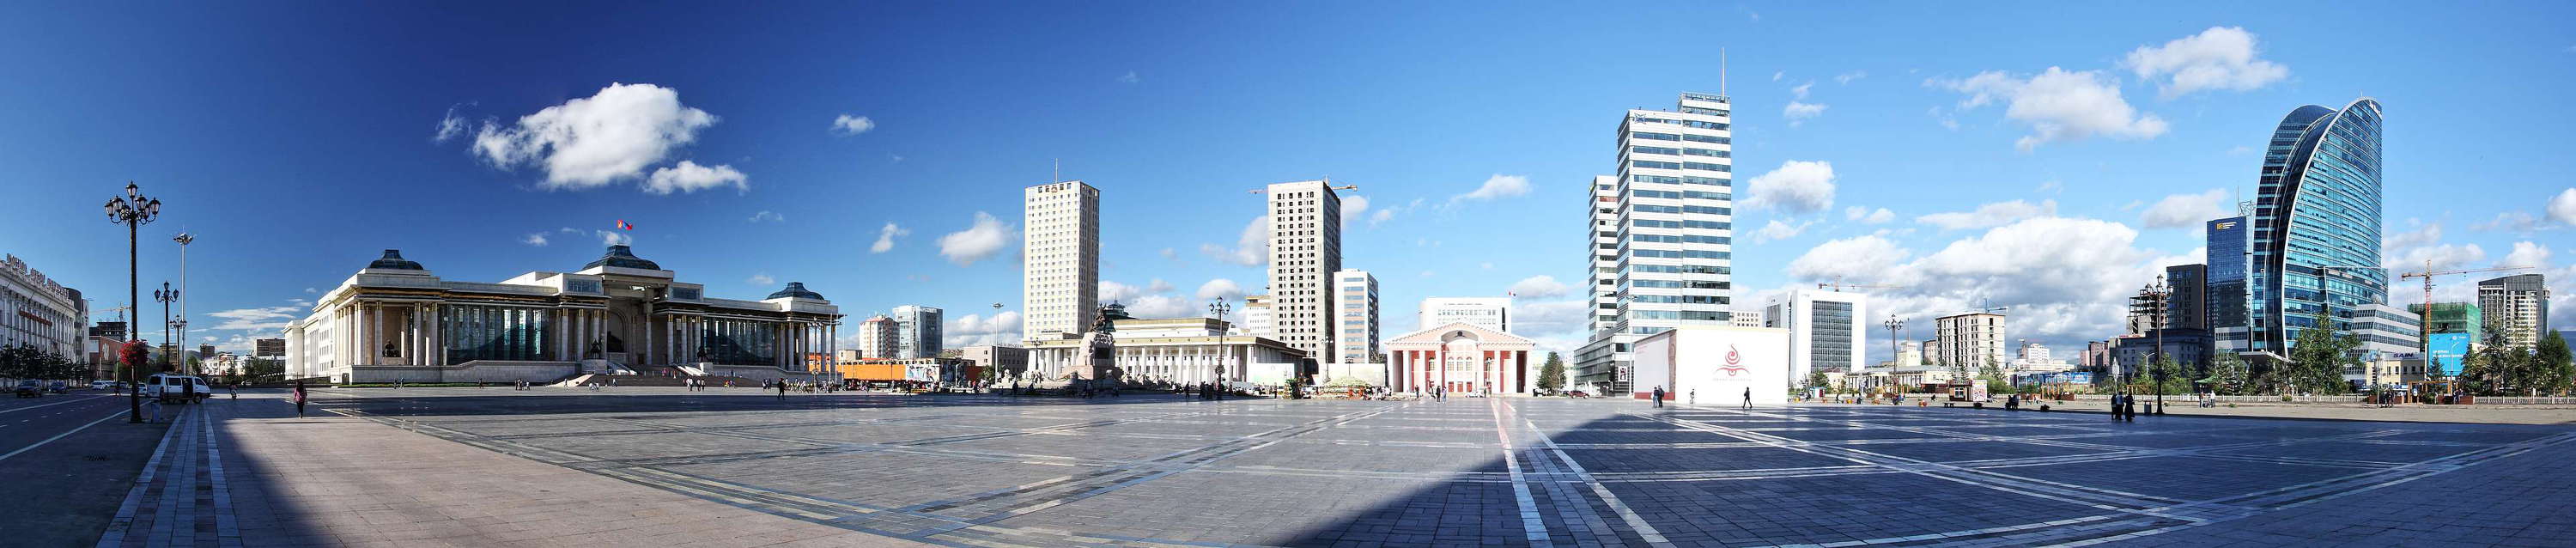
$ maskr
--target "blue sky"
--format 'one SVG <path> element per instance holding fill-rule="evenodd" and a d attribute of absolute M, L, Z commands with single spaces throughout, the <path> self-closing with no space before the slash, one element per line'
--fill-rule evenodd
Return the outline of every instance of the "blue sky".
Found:
<path fill-rule="evenodd" d="M 2563 101 L 2576 87 L 2576 15 L 2562 3 L 2490 4 L 2441 11 L 2400 4 L 2073 6 L 2054 4 L 1419 3 L 769 4 L 759 12 L 718 5 L 596 3 L 14 5 L 0 21 L 1 166 L 10 203 L 0 209 L 0 246 L 111 308 L 124 298 L 120 234 L 96 208 L 130 179 L 167 203 L 161 222 L 145 227 L 145 283 L 176 278 L 175 231 L 190 230 L 195 339 L 237 348 L 304 312 L 297 305 L 392 247 L 452 280 L 497 281 L 528 270 L 570 270 L 597 256 L 612 220 L 630 220 L 637 251 L 724 297 L 755 298 L 799 280 L 857 316 L 911 302 L 949 309 L 953 342 L 998 338 L 991 302 L 1017 312 L 1019 190 L 1061 172 L 1104 190 L 1104 278 L 1138 308 L 1194 314 L 1227 283 L 1259 292 L 1261 267 L 1233 261 L 1265 183 L 1326 177 L 1358 185 L 1369 206 L 1345 233 L 1345 265 L 1378 273 L 1392 330 L 1409 330 L 1420 297 L 1498 295 L 1521 286 L 1518 330 L 1560 347 L 1578 341 L 1583 235 L 1582 198 L 1591 176 L 1613 170 L 1612 134 L 1623 108 L 1668 108 L 1680 91 L 1719 92 L 1719 47 L 1729 52 L 1739 196 L 1738 303 L 1832 277 L 1891 286 L 1871 314 L 1925 319 L 1983 302 L 2016 308 L 2011 335 L 2067 348 L 2116 330 L 2117 301 L 2168 262 L 2198 262 L 2199 232 L 2157 220 L 2196 220 L 2249 193 L 2269 127 L 2294 107 L 2374 97 L 2385 104 L 2389 259 L 2475 267 L 2520 259 L 2576 279 L 2576 185 L 2557 130 L 2576 123 Z M 2561 321 L 2576 313 L 2561 288 Z"/>

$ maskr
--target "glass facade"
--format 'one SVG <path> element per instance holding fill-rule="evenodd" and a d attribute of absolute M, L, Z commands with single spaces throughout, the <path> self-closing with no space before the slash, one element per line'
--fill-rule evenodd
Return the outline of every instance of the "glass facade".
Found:
<path fill-rule="evenodd" d="M 2214 343 L 2225 349 L 2242 352 L 2247 346 L 2245 332 L 2239 329 L 2247 325 L 2248 227 L 2245 216 L 2209 220 L 2206 225 L 2206 254 L 2207 276 L 2205 283 L 2209 329 L 2222 332 Z"/>
<path fill-rule="evenodd" d="M 2351 330 L 2350 311 L 2365 305 L 2385 303 L 2387 282 L 2381 259 L 2382 201 L 2381 157 L 2382 111 L 2376 100 L 2359 99 L 2340 110 L 2311 105 L 2296 109 L 2276 128 L 2263 165 L 2251 224 L 2248 287 L 2250 352 L 2284 355 L 2301 330 L 2317 326 L 2319 314 L 2331 311 L 2336 320 L 2328 329 Z"/>
<path fill-rule="evenodd" d="M 478 360 L 546 361 L 557 359 L 548 331 L 551 324 L 551 309 L 522 308 L 518 307 L 450 304 L 440 308 L 439 322 L 446 348 L 446 365 L 456 365 Z"/>
<path fill-rule="evenodd" d="M 1853 325 L 1853 304 L 1846 302 L 1816 300 L 1810 306 L 1810 355 L 1812 371 L 1852 371 Z M 1793 382 L 1805 380 L 1796 378 Z"/>
<path fill-rule="evenodd" d="M 723 319 L 710 317 L 701 324 L 701 346 L 697 351 L 716 364 L 770 364 L 779 351 L 776 344 L 778 329 L 776 325 L 764 321 Z"/>

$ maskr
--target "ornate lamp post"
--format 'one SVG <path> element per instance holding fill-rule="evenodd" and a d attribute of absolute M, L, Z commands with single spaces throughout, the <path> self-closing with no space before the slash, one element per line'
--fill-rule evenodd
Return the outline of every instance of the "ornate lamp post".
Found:
<path fill-rule="evenodd" d="M 163 353 L 163 367 L 165 371 L 175 370 L 172 366 L 173 355 L 181 351 L 171 337 L 170 328 L 174 326 L 170 313 L 170 303 L 178 300 L 180 292 L 169 287 L 169 283 L 165 281 L 162 289 L 155 292 L 155 299 L 164 306 L 165 316 L 165 331 L 164 344 L 171 346 L 171 351 Z"/>
<path fill-rule="evenodd" d="M 138 186 L 129 182 L 124 196 L 111 198 L 105 205 L 105 212 L 112 222 L 127 225 L 129 232 L 129 303 L 139 303 L 136 238 L 139 225 L 149 223 L 157 217 L 160 202 L 156 199 L 146 197 L 140 194 Z M 141 423 L 139 400 L 139 374 L 131 367 L 126 367 L 129 396 L 129 423 Z M 128 341 L 134 340 L 136 333 L 132 325 L 127 325 Z"/>
<path fill-rule="evenodd" d="M 1893 379 L 1899 368 L 1909 364 L 1900 363 L 1901 353 L 1901 342 L 1903 338 L 1900 333 L 1905 323 L 1892 314 L 1882 325 L 1890 331 L 1891 358 L 1889 372 L 1891 380 Z"/>
<path fill-rule="evenodd" d="M 2153 414 L 2164 415 L 2163 392 L 2166 388 L 2166 376 L 2169 368 L 2157 359 L 2171 359 L 2165 351 L 2164 339 L 2167 328 L 2165 317 L 2169 308 L 2170 286 L 2166 283 L 2164 275 L 2159 274 L 2155 283 L 2143 289 L 2154 304 L 2152 325 L 2157 334 L 2157 341 L 2147 365 L 2155 379 L 2156 397 Z"/>

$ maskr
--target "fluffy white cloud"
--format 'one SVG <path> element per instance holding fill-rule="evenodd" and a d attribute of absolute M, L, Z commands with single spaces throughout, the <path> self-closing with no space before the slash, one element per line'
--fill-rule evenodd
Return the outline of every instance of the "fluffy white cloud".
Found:
<path fill-rule="evenodd" d="M 1169 292 L 1173 289 L 1172 285 L 1162 279 L 1153 279 L 1147 286 L 1141 287 L 1113 281 L 1104 280 L 1099 283 L 1097 291 L 1098 299 L 1105 302 L 1124 302 L 1134 300 L 1141 297 Z"/>
<path fill-rule="evenodd" d="M 1125 303 L 1128 313 L 1139 318 L 1183 318 L 1197 316 L 1204 316 L 1205 310 L 1200 309 L 1187 298 L 1174 295 L 1143 295 Z"/>
<path fill-rule="evenodd" d="M 2234 215 L 2233 209 L 2225 205 L 2226 189 L 2213 189 L 2206 192 L 2194 194 L 2176 194 L 2165 197 L 2154 204 L 2143 213 L 2142 220 L 2147 228 L 2188 228 L 2201 226 L 2205 221 Z"/>
<path fill-rule="evenodd" d="M 1981 306 L 2009 307 L 2009 335 L 2063 348 L 2121 332 L 2126 297 L 2153 280 L 2165 265 L 2199 262 L 2202 254 L 2194 252 L 2170 256 L 2134 247 L 2137 231 L 2120 223 L 2090 219 L 2043 217 L 2021 220 L 1951 242 L 1938 251 L 1898 265 L 1904 250 L 1871 236 L 1841 240 L 1849 245 L 1823 245 L 1792 263 L 1792 275 L 1807 281 L 1824 281 L 1843 274 L 1848 282 L 1901 286 L 1872 290 L 1871 313 L 1895 315 L 1912 323 Z M 1885 359 L 1883 341 L 1872 349 L 1878 359 Z M 1928 323 L 1915 326 L 1913 334 L 1928 333 Z"/>
<path fill-rule="evenodd" d="M 1512 307 L 1511 327 L 1514 334 L 1529 336 L 1564 335 L 1580 335 L 1589 331 L 1588 327 L 1594 307 L 1587 298 L 1553 301 L 1517 302 Z M 1570 351 L 1573 346 L 1556 347 Z M 1419 326 L 1415 329 L 1426 329 L 1431 326 Z M 1582 341 L 1576 340 L 1574 346 L 1579 346 Z"/>
<path fill-rule="evenodd" d="M 1856 279 L 1874 279 L 1894 268 L 1896 264 L 1910 256 L 1910 252 L 1892 241 L 1876 235 L 1867 235 L 1852 238 L 1838 239 L 1817 245 L 1789 264 L 1789 273 L 1795 278 L 1820 280 L 1841 277 Z"/>
<path fill-rule="evenodd" d="M 1002 344 L 1016 344 L 1023 340 L 1021 332 L 1021 314 L 1016 311 L 1004 311 L 988 316 L 974 314 L 948 318 L 943 328 L 943 341 L 945 346 L 951 348 L 979 345 Z"/>
<path fill-rule="evenodd" d="M 969 228 L 944 235 L 938 239 L 940 253 L 952 262 L 961 266 L 970 266 L 974 263 L 994 256 L 1009 247 L 1016 235 L 1014 230 L 988 213 L 979 210 Z"/>
<path fill-rule="evenodd" d="M 2006 104 L 2005 117 L 2026 126 L 2033 132 L 2017 141 L 2016 146 L 2026 152 L 2043 143 L 2079 140 L 2096 135 L 2115 138 L 2154 138 L 2169 129 L 2166 122 L 2152 114 L 2141 114 L 2125 101 L 2115 79 L 2096 71 L 2071 72 L 2052 66 L 2040 74 L 2024 79 L 1999 71 L 1984 72 L 1963 80 L 1927 80 L 1927 85 L 1969 94 L 1957 107 L 1964 110 L 1999 102 Z"/>
<path fill-rule="evenodd" d="M 1806 120 L 1820 115 L 1827 109 L 1829 105 L 1806 103 L 1794 100 L 1784 105 L 1783 116 L 1789 120 L 1792 127 L 1797 127 Z"/>
<path fill-rule="evenodd" d="M 1360 195 L 1353 195 L 1342 198 L 1341 217 L 1342 225 L 1346 231 L 1364 218 L 1371 208 L 1372 204 L 1368 197 Z"/>
<path fill-rule="evenodd" d="M 855 135 L 869 131 L 875 127 L 875 123 L 869 118 L 865 116 L 855 116 L 848 114 L 840 114 L 832 121 L 831 130 L 836 133 L 845 136 Z"/>
<path fill-rule="evenodd" d="M 2568 188 L 2553 197 L 2548 201 L 2545 209 L 2549 217 L 2559 223 L 2576 227 L 2576 188 Z"/>
<path fill-rule="evenodd" d="M 2204 90 L 2217 89 L 2241 91 L 2255 89 L 2287 78 L 2288 70 L 2284 66 L 2257 58 L 2257 37 L 2240 27 L 2212 27 L 2198 34 L 2170 41 L 2160 47 L 2141 46 L 2130 52 L 2121 64 L 2141 79 L 2158 81 L 2161 95 L 2168 98 Z"/>
<path fill-rule="evenodd" d="M 754 223 L 766 221 L 773 222 L 784 222 L 783 215 L 767 210 L 762 210 L 749 217 L 749 221 Z"/>
<path fill-rule="evenodd" d="M 1866 224 L 1882 224 L 1893 220 L 1894 215 L 1891 210 L 1884 208 L 1873 209 L 1863 206 L 1850 206 L 1845 209 L 1845 215 L 1847 220 L 1860 222 Z"/>
<path fill-rule="evenodd" d="M 1918 216 L 1915 221 L 1951 230 L 1986 228 L 2000 226 L 2029 218 L 2055 216 L 2057 206 L 2053 199 L 2034 204 L 2021 200 L 1983 204 L 1972 212 L 1945 212 Z"/>
<path fill-rule="evenodd" d="M 2535 217 L 2528 212 L 2520 210 L 2511 210 L 2500 213 L 2489 221 L 2470 226 L 2473 230 L 2488 231 L 2503 231 L 2521 233 L 2529 233 L 2543 228 L 2546 224 L 2539 218 Z"/>
<path fill-rule="evenodd" d="M 1569 290 L 1567 285 L 1558 281 L 1549 275 L 1538 275 L 1523 279 L 1513 284 L 1508 290 L 1509 294 L 1518 299 L 1529 299 L 1550 298 L 1562 296 Z"/>
<path fill-rule="evenodd" d="M 461 135 L 467 122 L 457 114 L 455 106 L 451 106 L 442 117 L 433 136 L 433 142 L 442 143 Z"/>
<path fill-rule="evenodd" d="M 2500 266 L 2525 266 L 2544 269 L 2550 267 L 2551 251 L 2547 246 L 2528 241 L 2521 241 L 2513 244 L 2511 250 L 2502 262 Z"/>
<path fill-rule="evenodd" d="M 1243 266 L 1255 266 L 1266 264 L 1269 259 L 1268 241 L 1270 237 L 1270 218 L 1266 215 L 1255 217 L 1240 233 L 1236 245 L 1231 248 L 1211 243 L 1203 243 L 1200 249 L 1202 253 L 1222 261 Z"/>
<path fill-rule="evenodd" d="M 703 166 L 686 159 L 673 166 L 656 169 L 647 180 L 643 188 L 646 193 L 657 195 L 667 195 L 676 192 L 686 193 L 728 186 L 747 192 L 747 175 L 727 165 Z"/>
<path fill-rule="evenodd" d="M 2388 268 L 2410 271 L 2428 266 L 2434 269 L 2445 269 L 2466 267 L 2485 259 L 2486 254 L 2481 247 L 2475 244 L 2456 245 L 2451 243 L 2410 248 L 2399 253 L 2386 256 Z"/>
<path fill-rule="evenodd" d="M 474 136 L 473 151 L 497 166 L 537 165 L 548 173 L 542 187 L 550 189 L 586 189 L 643 176 L 647 167 L 663 160 L 672 150 L 695 140 L 697 132 L 718 122 L 717 116 L 681 104 L 675 90 L 653 84 L 611 84 L 590 97 L 573 99 L 523 117 L 510 126 L 485 123 Z"/>
<path fill-rule="evenodd" d="M 1853 81 L 1865 78 L 1868 74 L 1863 71 L 1855 71 L 1841 74 L 1834 77 L 1838 84 L 1847 84 Z"/>
<path fill-rule="evenodd" d="M 869 253 L 883 253 L 891 250 L 895 245 L 894 238 L 909 235 L 911 231 L 901 227 L 897 223 L 888 222 L 880 229 L 878 237 L 871 245 L 869 249 Z"/>
<path fill-rule="evenodd" d="M 1794 237 L 1803 232 L 1808 226 L 1813 225 L 1812 221 L 1795 225 L 1791 225 L 1776 219 L 1769 221 L 1766 225 L 1755 231 L 1753 241 L 1758 244 Z"/>
<path fill-rule="evenodd" d="M 1526 176 L 1515 175 L 1493 174 L 1475 190 L 1455 196 L 1450 200 L 1454 202 L 1464 200 L 1488 200 L 1525 195 L 1531 190 Z"/>
<path fill-rule="evenodd" d="M 545 246 L 549 244 L 546 234 L 541 232 L 528 234 L 522 241 L 524 244 L 534 246 Z"/>
<path fill-rule="evenodd" d="M 746 279 L 746 283 L 753 286 L 765 287 L 776 284 L 774 278 L 764 273 L 756 273 Z"/>
<path fill-rule="evenodd" d="M 205 314 L 223 320 L 210 328 L 217 330 L 270 330 L 283 329 L 303 307 L 293 306 L 277 306 L 271 307 L 245 308 L 219 311 Z"/>
<path fill-rule="evenodd" d="M 1246 293 L 1231 279 L 1218 278 L 1209 281 L 1200 286 L 1195 293 L 1197 297 L 1204 300 L 1224 300 L 1231 301 L 1241 299 Z"/>
<path fill-rule="evenodd" d="M 2439 223 L 2425 224 L 2416 230 L 2383 235 L 2383 255 L 2393 255 L 2396 251 L 2429 245 L 2439 242 L 2443 236 L 2443 226 Z"/>
<path fill-rule="evenodd" d="M 1814 84 L 1813 80 L 1793 87 L 1790 90 L 1793 99 L 1804 99 L 1808 96 Z"/>
<path fill-rule="evenodd" d="M 1829 208 L 1835 196 L 1835 176 L 1829 161 L 1797 161 L 1785 161 L 1780 167 L 1755 177 L 1748 182 L 1748 196 L 1740 203 L 1746 208 L 1774 207 L 1793 212 L 1811 212 Z"/>
<path fill-rule="evenodd" d="M 604 230 L 593 230 L 594 234 L 601 239 L 603 245 L 631 245 L 633 240 L 629 234 L 620 231 Z"/>

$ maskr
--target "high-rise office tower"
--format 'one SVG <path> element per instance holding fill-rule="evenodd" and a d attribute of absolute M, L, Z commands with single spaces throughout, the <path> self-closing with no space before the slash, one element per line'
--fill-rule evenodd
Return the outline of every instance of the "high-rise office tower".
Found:
<path fill-rule="evenodd" d="M 1381 330 L 1377 282 L 1371 273 L 1363 270 L 1345 269 L 1335 273 L 1332 305 L 1334 350 L 1330 361 L 1338 363 L 1371 363 L 1380 353 Z"/>
<path fill-rule="evenodd" d="M 2365 305 L 2384 304 L 2388 276 L 2382 265 L 2381 105 L 2364 97 L 2338 110 L 2316 105 L 2301 106 L 2284 118 L 2271 136 L 2258 181 L 2257 197 L 2249 220 L 2248 353 L 2284 360 L 2302 330 L 2318 327 L 2320 314 L 2332 316 L 2325 328 L 2350 333 L 2353 313 Z"/>
<path fill-rule="evenodd" d="M 857 334 L 857 357 L 867 359 L 888 359 L 897 357 L 900 351 L 900 342 L 898 325 L 894 319 L 884 315 L 876 315 L 861 322 Z"/>
<path fill-rule="evenodd" d="M 1419 322 L 1418 330 L 1428 330 L 1450 323 L 1464 323 L 1502 332 L 1509 332 L 1511 299 L 1507 297 L 1433 297 L 1424 299 L 1418 308 Z"/>
<path fill-rule="evenodd" d="M 2244 353 L 2250 351 L 2250 335 L 2247 308 L 2247 294 L 2249 229 L 2245 215 L 2208 221 L 2205 225 L 2206 239 L 2205 263 L 2207 267 L 2204 298 L 2207 327 L 2211 330 L 2214 351 L 2230 353 Z"/>
<path fill-rule="evenodd" d="M 1273 331 L 1280 342 L 1303 351 L 1319 362 L 1329 361 L 1333 343 L 1330 318 L 1326 314 L 1332 273 L 1341 270 L 1340 236 L 1341 200 L 1327 181 L 1302 181 L 1270 184 L 1266 191 L 1271 232 L 1269 243 L 1269 291 Z"/>
<path fill-rule="evenodd" d="M 2506 345 L 2518 349 L 2534 349 L 2542 335 L 2549 330 L 2548 322 L 2550 293 L 2542 274 L 2521 274 L 2480 281 L 2478 287 L 2478 307 L 2482 313 L 2489 336 L 2501 335 Z"/>
<path fill-rule="evenodd" d="M 1851 372 L 1865 362 L 1867 324 L 1859 319 L 1865 317 L 1863 294 L 1793 288 L 1788 294 L 1770 297 L 1761 312 L 1765 325 L 1788 329 L 1790 333 L 1790 384 L 1794 386 L 1806 382 L 1811 372 Z"/>
<path fill-rule="evenodd" d="M 944 313 L 942 309 L 915 305 L 901 305 L 893 308 L 891 315 L 897 330 L 897 346 L 894 357 L 900 359 L 936 358 L 943 348 L 943 330 Z"/>
<path fill-rule="evenodd" d="M 1682 93 L 1674 110 L 1628 110 L 1621 118 L 1615 138 L 1617 175 L 1593 180 L 1585 198 L 1587 290 L 1595 296 L 1590 341 L 1575 353 L 1575 384 L 1596 386 L 1608 393 L 1629 392 L 1630 346 L 1636 339 L 1683 325 L 1730 325 L 1732 204 L 1730 99 L 1718 95 Z"/>
<path fill-rule="evenodd" d="M 2209 268 L 2206 264 L 2169 265 L 2165 271 L 2165 281 L 2171 294 L 2166 299 L 2166 326 L 2177 329 L 2209 330 L 2207 287 Z"/>
<path fill-rule="evenodd" d="M 1089 330 L 1098 307 L 1100 241 L 1099 190 L 1078 180 L 1026 187 L 1024 209 L 1025 252 L 1022 336 L 1030 339 L 1055 338 L 1062 334 L 1076 334 Z"/>

